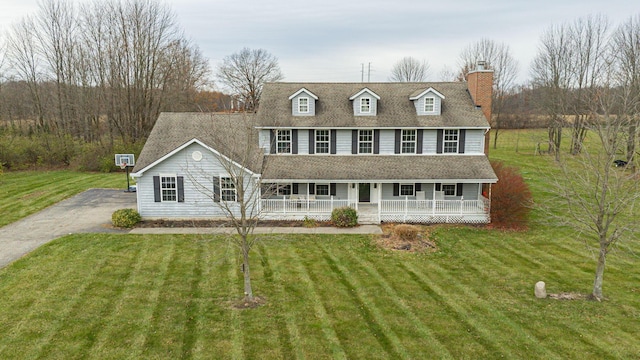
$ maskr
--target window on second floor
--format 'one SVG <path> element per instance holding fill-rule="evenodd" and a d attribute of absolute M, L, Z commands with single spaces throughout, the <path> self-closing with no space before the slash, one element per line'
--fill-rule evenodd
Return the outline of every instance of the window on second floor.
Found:
<path fill-rule="evenodd" d="M 416 130 L 402 130 L 401 143 L 401 153 L 406 154 L 416 154 Z"/>
<path fill-rule="evenodd" d="M 280 154 L 281 153 L 291 153 L 291 130 L 277 130 L 276 148 L 276 152 Z"/>
<path fill-rule="evenodd" d="M 457 153 L 458 151 L 459 129 L 444 129 L 443 153 Z"/>
<path fill-rule="evenodd" d="M 301 113 L 308 113 L 309 111 L 309 98 L 307 97 L 300 97 L 298 100 L 298 112 Z"/>
<path fill-rule="evenodd" d="M 424 111 L 427 112 L 432 112 L 434 111 L 435 103 L 435 98 L 431 97 L 425 97 L 424 100 Z"/>
<path fill-rule="evenodd" d="M 371 98 L 367 97 L 362 97 L 360 100 L 360 112 L 363 113 L 370 113 L 371 111 Z"/>
<path fill-rule="evenodd" d="M 328 154 L 330 151 L 330 130 L 315 130 L 315 153 L 320 154 Z"/>
<path fill-rule="evenodd" d="M 373 153 L 373 130 L 359 130 L 358 137 L 358 154 L 369 154 Z"/>

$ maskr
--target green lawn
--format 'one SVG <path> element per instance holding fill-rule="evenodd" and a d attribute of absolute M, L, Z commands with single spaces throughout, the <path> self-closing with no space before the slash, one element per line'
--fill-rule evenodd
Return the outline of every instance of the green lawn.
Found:
<path fill-rule="evenodd" d="M 234 249 L 223 237 L 201 236 L 72 235 L 54 241 L 0 271 L 0 359 L 60 358 L 118 359 L 123 358 L 206 358 L 289 359 L 356 358 L 361 359 L 476 358 L 640 359 L 640 256 L 640 243 L 636 240 L 625 245 L 630 251 L 616 251 L 609 255 L 603 288 L 608 300 L 601 303 L 581 300 L 569 301 L 535 299 L 533 292 L 535 281 L 544 280 L 550 293 L 569 292 L 590 293 L 596 263 L 589 248 L 566 229 L 544 222 L 545 214 L 536 209 L 528 232 L 503 232 L 475 227 L 434 226 L 430 229 L 440 249 L 436 253 L 418 254 L 383 251 L 374 246 L 369 236 L 274 236 L 265 238 L 253 252 L 252 273 L 255 294 L 266 299 L 265 306 L 249 310 L 236 310 L 230 305 L 242 294 L 242 279 Z M 520 167 L 538 202 L 548 197 L 542 172 L 551 165 L 547 156 L 534 156 L 535 142 L 545 139 L 545 131 L 503 132 L 497 150 L 491 149 L 491 157 Z"/>
<path fill-rule="evenodd" d="M 470 227 L 439 227 L 434 234 L 441 250 L 433 254 L 392 253 L 374 248 L 368 236 L 276 236 L 263 240 L 254 253 L 253 271 L 256 293 L 266 299 L 265 306 L 250 310 L 236 310 L 230 306 L 242 291 L 241 273 L 225 239 L 188 236 L 74 235 L 54 241 L 0 272 L 0 359 L 138 358 L 244 358 L 251 359 L 306 358 L 416 359 L 421 358 L 638 358 L 640 354 L 640 278 L 637 258 L 621 255 L 610 258 L 606 276 L 607 302 L 540 300 L 533 297 L 533 284 L 544 279 L 550 292 L 571 291 L 588 292 L 592 279 L 593 263 L 585 250 L 563 240 L 564 235 L 546 231 L 532 231 L 526 234 L 496 232 Z"/>
<path fill-rule="evenodd" d="M 20 219 L 45 208 L 66 198 L 91 188 L 119 188 L 126 189 L 126 175 L 122 173 L 87 173 L 67 171 L 22 171 L 18 172 L 4 172 L 0 177 L 0 227 Z"/>

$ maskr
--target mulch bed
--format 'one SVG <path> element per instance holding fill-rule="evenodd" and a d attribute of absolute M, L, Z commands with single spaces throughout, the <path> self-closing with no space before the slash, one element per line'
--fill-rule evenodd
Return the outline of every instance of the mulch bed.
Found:
<path fill-rule="evenodd" d="M 225 227 L 233 227 L 232 223 L 227 220 L 161 220 L 144 220 L 137 224 L 136 227 L 143 228 L 186 228 L 195 227 L 202 228 Z M 302 221 L 286 221 L 267 220 L 258 222 L 257 227 L 304 227 L 305 223 Z M 315 224 L 318 227 L 330 227 L 332 226 L 330 222 L 316 221 Z"/>

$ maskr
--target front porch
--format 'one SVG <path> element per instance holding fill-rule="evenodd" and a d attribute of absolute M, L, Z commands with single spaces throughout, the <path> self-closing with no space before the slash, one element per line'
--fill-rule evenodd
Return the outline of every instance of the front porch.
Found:
<path fill-rule="evenodd" d="M 490 219 L 490 200 L 482 196 L 477 200 L 465 200 L 463 196 L 458 200 L 412 200 L 407 195 L 404 199 L 386 200 L 380 200 L 376 203 L 370 203 L 336 199 L 332 196 L 328 199 L 319 200 L 314 197 L 284 196 L 279 199 L 261 199 L 261 217 L 268 220 L 302 220 L 306 218 L 322 221 L 330 220 L 332 210 L 339 207 L 349 206 L 355 209 L 358 213 L 360 223 L 400 222 L 411 223 L 488 223 Z"/>

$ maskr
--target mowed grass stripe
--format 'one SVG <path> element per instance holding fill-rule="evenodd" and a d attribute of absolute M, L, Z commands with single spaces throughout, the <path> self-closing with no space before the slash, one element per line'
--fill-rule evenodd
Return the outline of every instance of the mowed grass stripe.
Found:
<path fill-rule="evenodd" d="M 319 322 L 320 329 L 331 353 L 332 359 L 346 359 L 348 358 L 343 345 L 340 340 L 324 303 L 318 292 L 319 283 L 312 278 L 313 271 L 309 262 L 305 261 L 309 255 L 307 248 L 303 249 L 294 245 L 290 254 L 293 260 L 290 264 L 292 268 L 289 270 L 300 282 L 306 289 L 306 298 L 312 305 L 314 312 L 315 319 Z M 316 342 L 318 339 L 307 338 L 306 341 Z M 309 358 L 316 358 L 318 354 L 310 354 Z M 312 343 L 311 349 L 315 348 Z M 305 245 L 310 242 L 306 241 Z"/>
<path fill-rule="evenodd" d="M 497 341 L 494 333 L 504 332 L 504 328 L 498 328 L 498 323 L 493 326 L 497 329 L 490 329 L 486 325 L 495 323 L 484 321 L 488 318 L 492 318 L 502 324 L 503 315 L 497 316 L 491 313 L 492 309 L 485 309 L 488 307 L 481 305 L 480 298 L 469 290 L 455 285 L 456 279 L 451 278 L 439 265 L 433 264 L 428 267 L 428 271 L 421 271 L 415 268 L 412 263 L 407 262 L 398 264 L 412 275 L 425 288 L 431 289 L 438 297 L 441 301 L 443 306 L 445 306 L 455 313 L 458 320 L 464 323 L 468 326 L 468 332 L 471 328 L 477 336 L 476 341 L 478 341 L 485 347 L 489 357 L 503 356 L 509 358 L 519 358 L 511 349 Z M 442 282 L 443 279 L 448 279 L 447 284 L 451 285 L 447 292 L 437 284 Z M 483 310 L 483 321 L 478 320 L 480 317 L 477 310 Z M 455 294 L 450 290 L 457 289 L 461 293 Z"/>
<path fill-rule="evenodd" d="M 303 359 L 304 357 L 299 337 L 299 332 L 292 311 L 289 311 L 284 307 L 289 305 L 285 291 L 283 281 L 281 278 L 279 269 L 274 270 L 271 265 L 269 253 L 263 242 L 257 247 L 257 251 L 264 273 L 264 277 L 265 283 L 269 285 L 276 298 L 282 299 L 280 301 L 268 304 L 276 309 L 275 321 L 278 332 L 278 336 L 282 358 L 291 359 Z"/>
<path fill-rule="evenodd" d="M 339 253 L 334 255 L 344 263 L 357 264 L 364 270 L 364 274 L 358 274 L 360 279 L 368 279 L 366 288 L 362 283 L 359 287 L 374 293 L 369 296 L 374 300 L 378 299 L 382 302 L 392 304 L 394 308 L 398 309 L 397 319 L 403 319 L 402 326 L 412 330 L 417 334 L 409 334 L 409 339 L 405 336 L 405 344 L 411 340 L 419 342 L 419 348 L 412 351 L 412 353 L 423 352 L 426 354 L 438 354 L 439 359 L 454 358 L 450 352 L 443 345 L 427 325 L 427 323 L 418 317 L 411 307 L 407 305 L 407 299 L 421 296 L 415 292 L 410 295 L 401 292 L 396 289 L 397 283 L 404 282 L 403 276 L 398 274 L 392 277 L 396 279 L 390 279 L 385 275 L 381 274 L 377 269 L 385 268 L 379 258 L 382 254 L 375 254 L 376 258 L 375 265 L 368 259 L 364 261 L 364 257 L 351 251 Z M 374 287 L 371 281 L 374 281 L 379 285 Z M 345 261 L 342 258 L 347 255 L 349 260 Z M 407 319 L 411 326 L 406 323 Z M 352 265 L 351 270 L 355 269 Z"/>
<path fill-rule="evenodd" d="M 398 336 L 386 321 L 380 310 L 376 306 L 370 299 L 374 295 L 365 293 L 364 288 L 356 278 L 351 275 L 350 271 L 343 266 L 340 261 L 319 242 L 315 245 L 320 247 L 324 253 L 324 258 L 330 268 L 337 276 L 339 281 L 344 288 L 351 289 L 349 294 L 353 302 L 367 324 L 369 329 L 389 357 L 397 359 L 399 358 L 406 359 L 410 358 L 408 351 L 403 345 Z"/>
<path fill-rule="evenodd" d="M 17 330 L 11 338 L 19 343 L 22 350 L 18 352 L 7 349 L 6 355 L 18 355 L 22 358 L 36 358 L 43 355 L 43 351 L 55 340 L 55 336 L 68 318 L 77 303 L 83 301 L 88 288 L 107 261 L 107 257 L 101 257 L 96 261 L 92 261 L 89 271 L 84 273 L 77 279 L 68 278 L 68 282 L 56 281 L 53 286 L 47 288 L 41 295 L 41 299 L 32 305 L 28 314 L 21 323 L 16 326 Z M 69 275 L 78 275 L 77 269 L 69 271 Z M 22 342 L 29 343 L 26 348 Z M 14 356 L 7 356 L 8 359 Z M 86 264 L 81 268 L 86 268 Z"/>
<path fill-rule="evenodd" d="M 109 250 L 96 256 L 105 258 L 105 260 L 98 272 L 88 280 L 88 286 L 84 289 L 81 300 L 68 305 L 69 313 L 62 318 L 62 324 L 52 336 L 54 340 L 50 342 L 41 350 L 41 354 L 45 354 L 50 358 L 68 358 L 80 354 L 87 354 L 101 332 L 107 330 L 106 320 L 113 311 L 126 288 L 126 284 L 131 276 L 139 248 L 131 251 L 121 251 L 113 252 Z M 98 235 L 92 240 L 98 242 L 105 242 L 120 243 L 119 237 L 107 239 Z"/>

